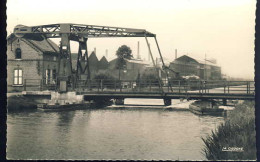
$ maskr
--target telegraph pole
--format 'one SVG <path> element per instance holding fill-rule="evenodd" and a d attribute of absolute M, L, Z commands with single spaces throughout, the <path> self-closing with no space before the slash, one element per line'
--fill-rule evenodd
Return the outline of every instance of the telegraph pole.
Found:
<path fill-rule="evenodd" d="M 207 80 L 207 76 L 206 65 L 206 54 L 205 52 L 205 57 L 204 70 L 204 79 Z"/>
<path fill-rule="evenodd" d="M 139 51 L 140 50 L 139 46 L 139 42 L 138 40 L 137 53 L 137 59 L 141 59 Z"/>
<path fill-rule="evenodd" d="M 148 60 L 150 63 L 150 53 L 148 49 Z M 150 48 L 150 43 L 148 43 L 148 48 Z"/>

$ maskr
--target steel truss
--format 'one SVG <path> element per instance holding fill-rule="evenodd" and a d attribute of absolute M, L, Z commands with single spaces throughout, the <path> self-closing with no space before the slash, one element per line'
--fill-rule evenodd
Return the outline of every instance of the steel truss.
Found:
<path fill-rule="evenodd" d="M 162 62 L 164 68 L 165 66 L 158 43 L 156 37 L 156 35 L 143 29 L 139 29 L 115 27 L 91 25 L 73 24 L 68 23 L 64 24 L 55 24 L 34 26 L 30 26 L 18 25 L 14 28 L 14 32 L 15 36 L 20 37 L 26 37 L 28 38 L 39 37 L 44 39 L 49 38 L 61 38 L 60 49 L 60 53 L 58 59 L 58 67 L 57 86 L 59 86 L 60 81 L 66 81 L 66 88 L 61 90 L 61 85 L 58 91 L 67 91 L 67 84 L 71 83 L 74 90 L 77 80 L 82 76 L 87 75 L 87 80 L 91 79 L 90 78 L 90 74 L 88 58 L 87 42 L 88 38 L 94 38 L 117 37 L 145 37 L 148 46 L 149 52 L 153 62 L 155 68 L 158 74 L 158 79 L 161 87 L 163 86 L 159 78 L 159 72 L 155 65 L 154 59 L 149 45 L 147 37 L 154 37 Z M 70 40 L 79 42 L 76 74 L 72 70 L 72 64 L 70 46 Z M 168 75 L 166 71 L 167 80 L 168 79 Z M 162 92 L 164 90 L 161 88 Z"/>
<path fill-rule="evenodd" d="M 145 35 L 148 37 L 153 37 L 156 35 L 143 29 L 124 28 L 118 27 L 101 26 L 93 25 L 71 24 L 52 24 L 50 25 L 45 25 L 26 27 L 28 26 L 18 25 L 18 26 L 14 28 L 14 32 L 18 35 L 31 34 L 44 34 L 46 37 L 51 38 L 59 38 L 64 34 L 69 34 L 70 36 L 70 40 L 79 41 L 79 38 L 84 37 L 84 38 L 115 37 L 144 37 Z"/>

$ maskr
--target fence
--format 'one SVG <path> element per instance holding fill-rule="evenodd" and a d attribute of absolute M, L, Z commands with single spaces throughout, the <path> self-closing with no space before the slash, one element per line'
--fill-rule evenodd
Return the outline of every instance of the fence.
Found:
<path fill-rule="evenodd" d="M 24 79 L 24 91 L 38 91 L 51 90 L 55 90 L 56 88 L 56 87 L 55 83 L 51 83 L 49 81 L 47 85 L 46 83 L 46 80 L 44 79 Z"/>
<path fill-rule="evenodd" d="M 157 92 L 180 93 L 220 93 L 229 94 L 233 93 L 254 94 L 255 92 L 254 81 L 216 81 L 206 80 L 208 81 L 202 80 L 173 80 L 169 81 L 165 80 L 129 80 L 95 79 L 97 80 L 91 79 L 93 80 L 78 80 L 75 86 L 74 90 L 81 92 L 152 92 Z M 39 80 L 41 79 L 24 79 L 24 91 L 34 91 L 53 90 L 57 89 L 55 83 L 50 84 L 46 84 L 46 79 Z M 73 90 L 71 85 L 69 85 L 69 90 Z"/>
<path fill-rule="evenodd" d="M 76 87 L 76 91 L 83 91 L 88 92 L 86 91 L 99 92 L 156 92 L 162 92 L 160 91 L 171 93 L 171 92 L 176 93 L 188 93 L 186 92 L 193 93 L 191 92 L 198 93 L 240 93 L 251 94 L 255 92 L 254 81 L 214 81 L 192 80 L 188 81 L 182 80 L 173 80 L 168 83 L 166 79 L 161 81 L 161 88 L 158 80 L 106 80 L 98 79 L 100 80 L 79 81 Z"/>

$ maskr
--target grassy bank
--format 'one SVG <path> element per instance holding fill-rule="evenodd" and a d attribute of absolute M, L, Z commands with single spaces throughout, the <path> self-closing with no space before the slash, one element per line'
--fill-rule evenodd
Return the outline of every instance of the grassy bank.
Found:
<path fill-rule="evenodd" d="M 255 120 L 255 101 L 245 101 L 244 103 L 237 105 L 235 109 L 228 115 L 226 121 L 222 124 L 214 131 L 207 137 L 202 139 L 205 145 L 203 151 L 203 152 L 208 160 L 256 160 L 256 143 Z M 243 150 L 238 151 L 234 151 L 234 149 L 242 149 Z M 222 151 L 227 150 L 229 151 Z"/>

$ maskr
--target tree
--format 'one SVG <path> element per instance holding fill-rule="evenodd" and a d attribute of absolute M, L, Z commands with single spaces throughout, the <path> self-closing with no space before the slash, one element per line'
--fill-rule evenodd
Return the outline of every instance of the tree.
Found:
<path fill-rule="evenodd" d="M 138 86 L 139 85 L 147 86 L 150 85 L 150 84 L 154 86 L 158 86 L 160 85 L 159 81 L 162 82 L 162 80 L 155 75 L 153 74 L 143 74 L 139 80 L 137 79 Z"/>
<path fill-rule="evenodd" d="M 116 53 L 117 57 L 120 58 L 131 59 L 133 57 L 132 52 L 132 50 L 130 49 L 131 48 L 125 45 L 123 45 L 119 47 Z"/>
<path fill-rule="evenodd" d="M 126 63 L 125 59 L 131 59 L 133 57 L 132 53 L 132 49 L 131 51 L 130 47 L 126 46 L 127 45 L 123 45 L 119 47 L 116 53 L 118 59 L 117 60 L 116 65 L 116 69 L 118 69 L 119 71 L 119 81 L 120 79 L 120 70 L 126 68 L 125 67 L 126 65 Z"/>

